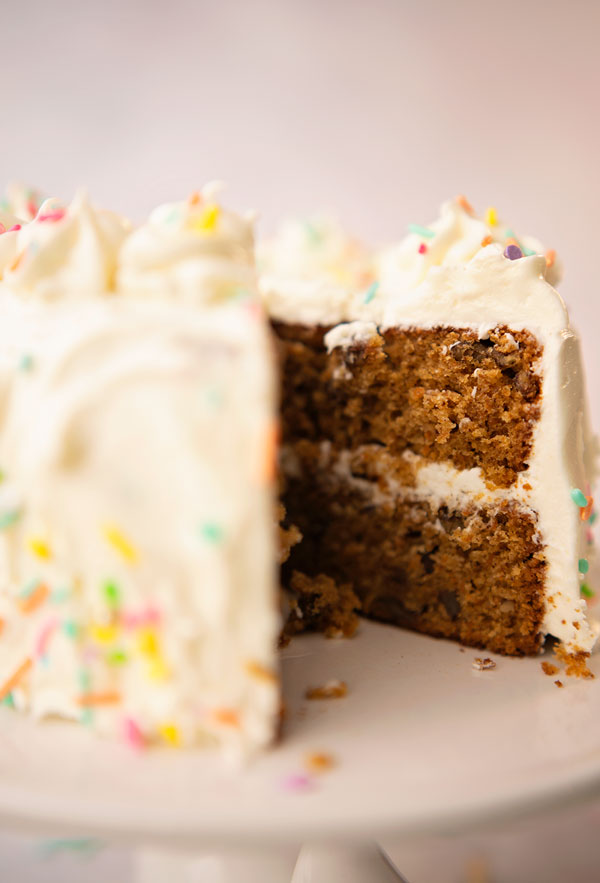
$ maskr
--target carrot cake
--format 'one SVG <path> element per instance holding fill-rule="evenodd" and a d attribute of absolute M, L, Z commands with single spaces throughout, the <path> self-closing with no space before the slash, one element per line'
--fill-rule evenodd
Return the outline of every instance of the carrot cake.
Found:
<path fill-rule="evenodd" d="M 261 287 L 279 345 L 283 378 L 281 463 L 286 485 L 284 501 L 289 517 L 303 534 L 285 566 L 288 579 L 296 572 L 353 586 L 366 616 L 502 653 L 516 655 L 538 653 L 547 634 L 556 637 L 571 658 L 585 659 L 596 638 L 586 616 L 587 585 L 594 459 L 585 406 L 584 378 L 578 339 L 570 325 L 565 305 L 555 289 L 560 270 L 556 256 L 531 238 L 517 238 L 491 208 L 479 218 L 463 198 L 444 204 L 439 219 L 427 227 L 412 225 L 404 241 L 369 257 L 334 225 L 292 222 L 260 250 Z"/>

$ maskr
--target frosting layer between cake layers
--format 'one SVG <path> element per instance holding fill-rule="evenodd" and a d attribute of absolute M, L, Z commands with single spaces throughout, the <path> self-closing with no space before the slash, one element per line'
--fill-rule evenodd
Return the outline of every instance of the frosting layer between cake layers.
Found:
<path fill-rule="evenodd" d="M 160 264 L 163 280 L 177 278 L 192 244 L 188 232 L 202 239 L 182 297 L 174 282 L 165 298 L 141 296 L 130 261 L 122 280 L 120 248 L 128 225 L 97 212 L 80 199 L 50 221 L 35 221 L 19 235 L 24 254 L 0 287 L 0 463 L 4 477 L 0 489 L 0 681 L 6 699 L 38 716 L 59 715 L 84 721 L 100 731 L 121 734 L 138 746 L 158 739 L 171 744 L 218 743 L 235 756 L 271 741 L 280 708 L 275 648 L 279 622 L 275 604 L 274 493 L 273 480 L 275 385 L 267 331 L 250 277 L 243 296 L 232 287 L 229 300 L 211 301 L 216 284 L 223 290 L 238 279 L 237 255 L 228 260 L 224 243 L 234 252 L 239 247 L 223 209 L 211 202 L 208 228 L 206 199 L 199 197 L 158 212 L 161 219 L 175 211 L 190 224 L 177 250 L 178 230 L 165 232 L 174 249 Z M 154 219 L 127 242 L 138 259 L 160 229 Z M 239 218 L 244 247 L 251 248 L 251 229 Z M 209 246 L 213 225 L 216 230 L 214 254 Z M 209 283 L 202 255 L 211 266 Z M 78 272 L 87 261 L 88 276 Z M 251 251 L 243 266 L 252 267 Z"/>

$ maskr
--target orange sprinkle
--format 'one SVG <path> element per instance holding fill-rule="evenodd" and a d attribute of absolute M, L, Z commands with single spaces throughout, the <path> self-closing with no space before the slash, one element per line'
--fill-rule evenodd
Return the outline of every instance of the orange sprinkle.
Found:
<path fill-rule="evenodd" d="M 35 611 L 46 599 L 49 593 L 49 589 L 44 583 L 40 583 L 29 596 L 18 600 L 18 605 L 22 613 L 27 615 Z"/>
<path fill-rule="evenodd" d="M 200 192 L 196 191 L 193 191 L 188 198 L 188 203 L 191 205 L 197 205 L 201 203 L 202 199 Z"/>
<path fill-rule="evenodd" d="M 23 259 L 25 255 L 25 249 L 23 249 L 15 258 L 11 265 L 9 266 L 9 270 L 13 272 L 17 270 Z"/>
<path fill-rule="evenodd" d="M 336 766 L 335 758 L 331 754 L 319 752 L 313 752 L 315 753 L 308 754 L 305 759 L 305 765 L 311 772 L 318 773 L 326 772 Z"/>
<path fill-rule="evenodd" d="M 516 239 L 514 237 L 510 237 L 506 239 L 506 246 L 513 245 L 517 247 L 518 248 L 520 248 L 520 246 Z"/>
<path fill-rule="evenodd" d="M 32 662 L 31 658 L 27 657 L 14 673 L 0 688 L 0 701 L 2 700 L 16 687 L 32 666 Z"/>
<path fill-rule="evenodd" d="M 1 618 L 0 619 L 0 636 L 2 633 L 5 625 L 5 621 Z"/>
<path fill-rule="evenodd" d="M 103 692 L 93 693 L 93 692 L 81 694 L 77 699 L 77 705 L 84 707 L 90 707 L 94 706 L 118 704 L 121 700 L 121 695 L 116 691 L 107 691 Z"/>
<path fill-rule="evenodd" d="M 223 708 L 213 710 L 213 716 L 216 722 L 223 725 L 239 728 L 240 726 L 240 721 L 238 712 L 235 709 Z"/>
<path fill-rule="evenodd" d="M 456 201 L 461 208 L 468 213 L 472 215 L 474 214 L 474 209 L 470 203 L 464 195 L 460 195 L 456 197 Z"/>
<path fill-rule="evenodd" d="M 262 466 L 260 476 L 263 481 L 268 483 L 274 481 L 277 473 L 277 454 L 280 436 L 280 428 L 279 421 L 275 419 L 270 423 L 266 429 L 265 434 Z"/>
<path fill-rule="evenodd" d="M 545 252 L 546 264 L 549 269 L 554 265 L 556 258 L 556 252 L 554 249 L 550 249 Z"/>
<path fill-rule="evenodd" d="M 253 660 L 250 660 L 246 663 L 245 668 L 246 672 L 252 677 L 256 679 L 271 683 L 277 683 L 277 675 L 271 670 L 259 663 Z"/>
<path fill-rule="evenodd" d="M 593 497 L 589 496 L 587 499 L 587 503 L 586 506 L 580 509 L 580 519 L 583 521 L 587 521 L 590 517 L 592 513 L 594 501 Z"/>
<path fill-rule="evenodd" d="M 481 247 L 485 247 L 493 242 L 493 240 L 492 236 L 488 234 L 482 239 L 481 243 Z"/>

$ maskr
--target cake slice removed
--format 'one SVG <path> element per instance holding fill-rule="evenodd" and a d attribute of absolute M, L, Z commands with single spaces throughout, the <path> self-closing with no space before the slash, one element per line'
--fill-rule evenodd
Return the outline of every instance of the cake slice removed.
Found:
<path fill-rule="evenodd" d="M 19 262 L 7 268 L 0 289 L 0 367 L 2 387 L 0 453 L 3 481 L 0 490 L 0 698 L 39 717 L 63 716 L 140 746 L 158 743 L 176 745 L 215 744 L 231 755 L 246 754 L 270 742 L 276 732 L 280 702 L 276 654 L 278 628 L 274 511 L 275 387 L 270 343 L 253 282 L 252 229 L 244 219 L 225 212 L 212 196 L 196 194 L 189 200 L 160 210 L 134 234 L 114 218 L 95 211 L 82 196 L 66 209 L 50 206 L 51 219 L 34 221 L 19 233 Z"/>
<path fill-rule="evenodd" d="M 262 288 L 279 341 L 283 370 L 283 467 L 286 481 L 285 506 L 304 536 L 285 567 L 351 584 L 368 616 L 506 654 L 535 654 L 548 634 L 561 640 L 564 653 L 583 663 L 596 639 L 586 615 L 586 599 L 593 592 L 586 582 L 591 541 L 593 454 L 585 408 L 584 376 L 577 339 L 560 296 L 552 286 L 558 276 L 556 259 L 533 240 L 516 240 L 491 210 L 480 220 L 463 200 L 445 204 L 440 219 L 427 228 L 413 226 L 403 243 L 378 255 L 345 289 L 331 283 L 332 269 L 323 262 L 300 287 L 293 278 L 312 242 L 297 236 L 294 261 L 289 256 L 289 237 L 264 247 Z M 285 252 L 286 264 L 272 256 Z"/>

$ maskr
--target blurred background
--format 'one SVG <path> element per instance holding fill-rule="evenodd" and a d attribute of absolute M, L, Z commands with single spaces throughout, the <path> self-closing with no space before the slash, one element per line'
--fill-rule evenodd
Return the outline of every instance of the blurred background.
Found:
<path fill-rule="evenodd" d="M 330 208 L 355 232 L 374 242 L 403 236 L 407 222 L 428 223 L 442 200 L 463 192 L 480 211 L 492 203 L 517 232 L 531 233 L 559 251 L 567 271 L 561 288 L 583 337 L 594 423 L 600 428 L 600 305 L 596 281 L 600 206 L 600 4 L 594 0 L 485 3 L 480 0 L 412 2 L 408 0 L 212 0 L 104 0 L 103 4 L 69 0 L 2 3 L 1 185 L 15 178 L 67 199 L 83 183 L 97 203 L 140 218 L 157 203 L 182 197 L 215 176 L 228 182 L 230 205 L 260 210 L 260 232 L 268 232 L 283 215 Z M 600 877 L 591 858 L 600 854 L 594 836 L 600 816 L 597 806 L 561 821 L 563 863 L 557 861 L 555 826 L 501 833 L 483 844 L 468 841 L 413 847 L 413 882 L 461 880 L 471 851 L 487 850 L 496 880 L 594 880 Z M 0 839 L 0 868 L 20 869 L 22 880 L 53 880 L 48 864 L 40 871 L 23 840 Z M 90 861 L 84 871 L 55 866 L 61 880 L 94 879 Z M 107 874 L 105 855 L 97 873 Z"/>

